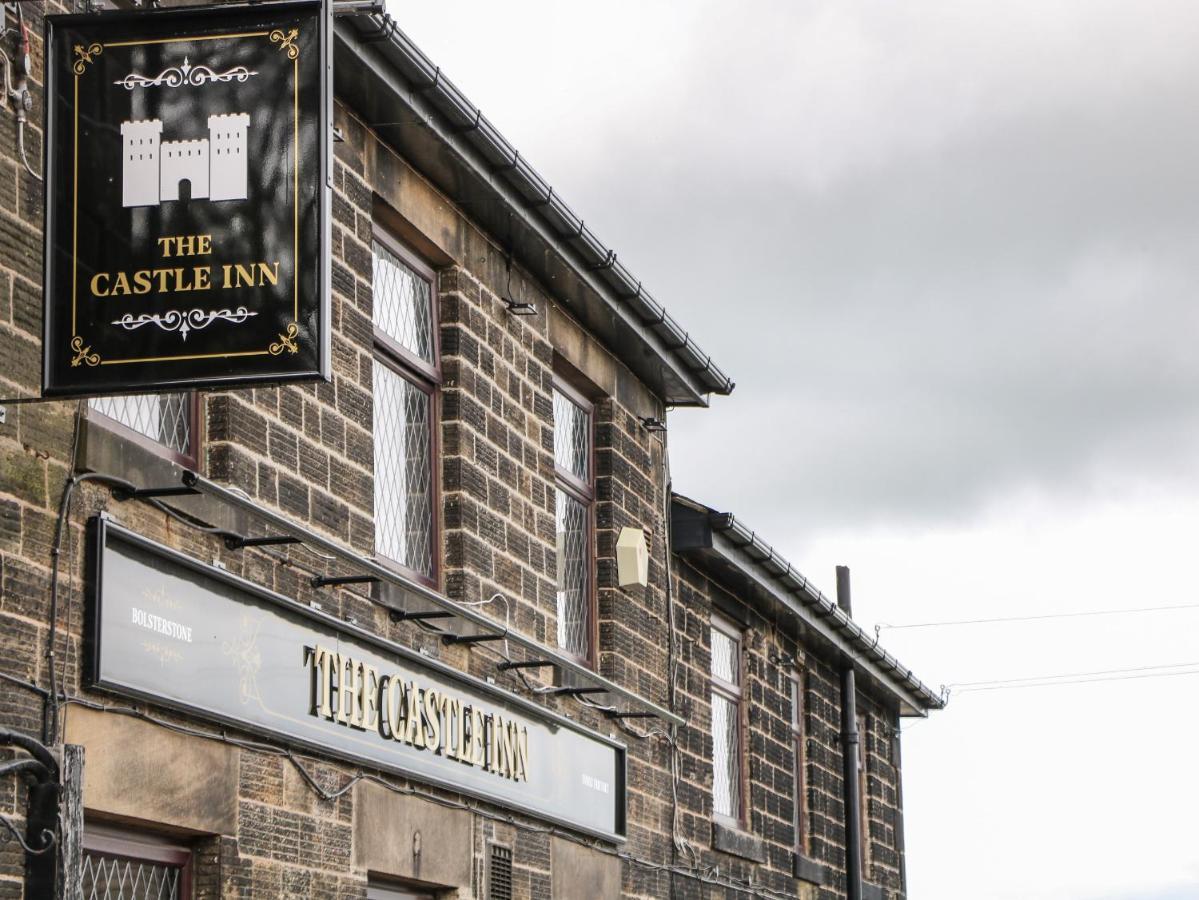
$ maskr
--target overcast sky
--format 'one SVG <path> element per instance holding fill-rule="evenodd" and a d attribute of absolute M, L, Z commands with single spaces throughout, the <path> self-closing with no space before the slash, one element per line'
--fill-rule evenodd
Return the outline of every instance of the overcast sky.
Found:
<path fill-rule="evenodd" d="M 852 566 L 856 617 L 867 625 L 1199 602 L 1194 546 L 1199 522 L 1199 80 L 1199 3 L 1091 0 L 980 2 L 555 2 L 456 0 L 417 4 L 388 2 L 400 23 L 739 384 L 732 397 L 669 417 L 675 488 L 740 517 L 831 593 L 835 563 Z M 1178 900 L 1199 896 L 1197 716 L 1198 664 L 1171 677 L 952 695 L 948 709 L 909 726 L 904 742 L 910 896 L 915 900 Z M 1199 610 L 1014 624 L 882 631 L 885 644 L 930 685 L 1199 662 Z"/>

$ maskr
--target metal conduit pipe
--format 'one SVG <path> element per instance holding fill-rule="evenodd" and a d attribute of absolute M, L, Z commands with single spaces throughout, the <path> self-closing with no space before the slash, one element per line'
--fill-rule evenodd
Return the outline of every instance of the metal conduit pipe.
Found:
<path fill-rule="evenodd" d="M 863 824 L 861 820 L 861 801 L 859 775 L 859 735 L 857 725 L 855 672 L 851 661 L 843 669 L 841 675 L 842 701 L 842 743 L 845 816 L 847 900 L 862 900 L 863 891 L 862 860 Z M 847 615 L 851 614 L 850 574 L 848 567 L 838 565 L 836 572 L 838 605 Z"/>

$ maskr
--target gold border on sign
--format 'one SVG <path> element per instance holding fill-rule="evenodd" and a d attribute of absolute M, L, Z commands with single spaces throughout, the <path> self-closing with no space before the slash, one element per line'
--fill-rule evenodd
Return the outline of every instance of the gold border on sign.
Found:
<path fill-rule="evenodd" d="M 79 45 L 74 48 L 80 57 L 72 66 L 74 73 L 73 193 L 72 276 L 72 352 L 77 354 L 70 364 L 77 367 L 82 361 L 90 365 L 111 365 L 255 356 L 278 355 L 283 349 L 276 341 L 263 350 L 118 359 L 103 359 L 97 354 L 89 353 L 91 346 L 81 349 L 83 338 L 77 334 L 77 288 L 78 202 L 79 82 L 92 58 L 107 48 L 245 38 L 267 37 L 276 42 L 271 31 L 254 32 L 115 42 L 90 45 L 84 53 Z M 287 325 L 286 336 L 279 335 L 289 353 L 298 353 L 298 347 L 289 339 L 298 337 L 298 172 L 299 164 L 298 141 L 298 63 L 299 49 L 291 43 L 299 35 L 297 28 L 292 30 L 280 47 L 293 62 L 293 321 Z"/>

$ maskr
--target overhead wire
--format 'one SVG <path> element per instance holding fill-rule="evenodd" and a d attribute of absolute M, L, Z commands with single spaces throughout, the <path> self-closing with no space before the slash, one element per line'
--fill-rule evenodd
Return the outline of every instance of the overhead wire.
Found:
<path fill-rule="evenodd" d="M 973 682 L 946 686 L 955 693 L 971 693 L 1059 686 L 1183 676 L 1188 675 L 1199 675 L 1199 662 L 1153 666 L 1130 667 L 1125 669 L 1097 670 L 1093 672 L 1067 673 L 1059 675 L 1037 676 L 1015 679 Z"/>
<path fill-rule="evenodd" d="M 1000 685 L 989 687 L 967 688 L 957 693 L 963 693 L 984 692 L 1075 685 L 1108 682 L 1114 682 L 1158 678 L 1175 677 L 1191 675 L 1199 675 L 1199 669 L 1194 670 L 1170 672 L 1159 672 L 1135 675 L 1114 676 L 1085 679 L 1053 681 L 1025 684 Z"/>
<path fill-rule="evenodd" d="M 1153 665 L 1082 672 L 1076 672 L 1014 678 L 994 679 L 971 682 L 954 683 L 946 686 L 952 688 L 972 687 L 984 685 L 997 685 L 1039 681 L 1063 678 L 1073 678 L 1113 674 L 1121 674 L 1154 670 L 1179 669 L 1184 668 L 1199 667 L 1199 661 L 1192 662 Z"/>
<path fill-rule="evenodd" d="M 1089 617 L 1136 614 L 1199 609 L 1199 602 L 1195 603 L 1101 610 L 1092 610 L 969 619 L 935 621 L 897 624 L 879 623 L 875 626 L 876 635 L 882 630 L 899 630 L 1022 622 Z"/>

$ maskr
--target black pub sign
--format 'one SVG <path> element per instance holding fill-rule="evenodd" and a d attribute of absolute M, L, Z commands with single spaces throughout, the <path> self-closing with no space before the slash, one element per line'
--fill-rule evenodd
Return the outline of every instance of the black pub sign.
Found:
<path fill-rule="evenodd" d="M 43 385 L 46 396 L 135 392 L 325 378 L 329 370 L 328 237 L 331 112 L 328 8 L 319 0 L 51 17 L 47 18 L 45 296 Z"/>

